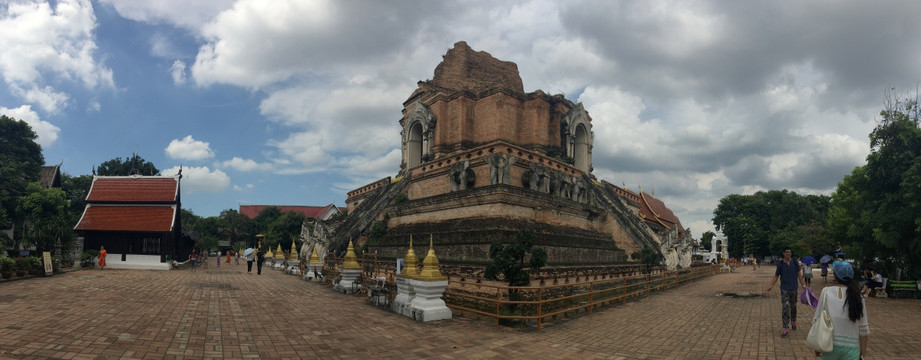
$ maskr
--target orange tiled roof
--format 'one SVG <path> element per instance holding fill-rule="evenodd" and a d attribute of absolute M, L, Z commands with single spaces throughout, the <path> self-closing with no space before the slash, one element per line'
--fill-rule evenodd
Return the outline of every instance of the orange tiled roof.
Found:
<path fill-rule="evenodd" d="M 643 201 L 643 205 L 640 209 L 641 213 L 645 219 L 654 221 L 669 229 L 677 225 L 679 226 L 679 230 L 683 230 L 680 225 L 679 219 L 675 216 L 673 212 L 665 206 L 664 202 L 646 193 L 641 191 L 639 195 Z"/>
<path fill-rule="evenodd" d="M 150 232 L 168 232 L 172 230 L 175 217 L 175 206 L 167 205 L 97 205 L 89 204 L 74 230 L 93 231 L 127 231 Z"/>
<path fill-rule="evenodd" d="M 91 203 L 96 202 L 151 203 L 175 203 L 178 195 L 178 188 L 179 182 L 177 177 L 151 176 L 120 176 L 114 177 L 98 176 L 95 177 L 86 201 Z"/>
<path fill-rule="evenodd" d="M 329 208 L 334 206 L 334 204 L 330 204 L 325 206 L 298 206 L 276 205 L 240 205 L 239 212 L 245 215 L 251 219 L 255 218 L 263 209 L 270 207 L 276 207 L 280 210 L 282 214 L 292 211 L 303 214 L 309 218 L 320 218 Z"/>

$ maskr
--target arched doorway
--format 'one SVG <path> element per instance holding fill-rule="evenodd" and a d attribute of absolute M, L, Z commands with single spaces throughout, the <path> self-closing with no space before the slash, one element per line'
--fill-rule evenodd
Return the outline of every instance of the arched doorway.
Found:
<path fill-rule="evenodd" d="M 407 156 L 406 162 L 407 164 L 407 168 L 412 168 L 421 164 L 423 139 L 422 132 L 422 123 L 416 122 L 411 126 L 406 146 Z"/>
<path fill-rule="evenodd" d="M 589 137 L 585 127 L 580 123 L 576 128 L 574 139 L 573 159 L 575 167 L 583 171 L 588 172 L 590 167 L 589 158 Z"/>

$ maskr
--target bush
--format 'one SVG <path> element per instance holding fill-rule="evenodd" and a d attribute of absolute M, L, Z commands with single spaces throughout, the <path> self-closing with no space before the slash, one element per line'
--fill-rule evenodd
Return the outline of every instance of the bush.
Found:
<path fill-rule="evenodd" d="M 99 255 L 99 251 L 97 250 L 85 250 L 81 255 L 81 264 L 84 268 L 85 267 L 93 266 L 93 260 Z"/>
<path fill-rule="evenodd" d="M 12 272 L 16 270 L 15 266 L 16 268 L 15 260 L 11 258 L 7 257 L 4 257 L 0 258 L 0 272 Z"/>
<path fill-rule="evenodd" d="M 30 269 L 31 265 L 29 261 L 25 258 L 17 258 L 15 261 L 15 269 L 18 271 L 27 271 Z"/>
<path fill-rule="evenodd" d="M 29 269 L 37 268 L 41 268 L 43 267 L 42 262 L 38 257 L 34 256 L 29 256 L 24 259 L 28 262 Z"/>

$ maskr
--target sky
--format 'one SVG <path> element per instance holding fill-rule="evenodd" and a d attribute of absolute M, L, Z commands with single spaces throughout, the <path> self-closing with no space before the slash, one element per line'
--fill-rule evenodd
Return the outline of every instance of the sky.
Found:
<path fill-rule="evenodd" d="M 169 176 L 183 166 L 182 206 L 204 217 L 244 205 L 345 205 L 346 192 L 399 171 L 401 107 L 420 81 L 431 79 L 443 55 L 458 41 L 517 64 L 526 92 L 540 90 L 582 103 L 592 118 L 594 176 L 638 192 L 640 188 L 664 201 L 696 238 L 712 228 L 712 213 L 723 196 L 786 189 L 802 194 L 831 194 L 841 178 L 863 163 L 870 150 L 868 139 L 888 92 L 901 96 L 916 94 L 921 78 L 921 1 L 902 1 L 548 1 L 150 0 L 1 0 L 0 17 L 0 113 L 28 122 L 37 133 L 47 164 L 59 164 L 70 176 L 85 175 L 104 161 L 137 153 Z"/>

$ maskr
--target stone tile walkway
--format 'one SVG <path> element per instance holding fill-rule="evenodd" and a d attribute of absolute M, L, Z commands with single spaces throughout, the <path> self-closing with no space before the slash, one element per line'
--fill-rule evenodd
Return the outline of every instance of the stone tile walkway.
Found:
<path fill-rule="evenodd" d="M 224 265 L 196 271 L 82 270 L 50 277 L 0 283 L 0 359 L 180 359 L 243 358 L 284 359 L 349 358 L 536 359 L 813 359 L 812 353 L 804 344 L 813 310 L 800 304 L 800 329 L 787 338 L 780 338 L 779 296 L 776 292 L 753 298 L 717 297 L 716 292 L 759 293 L 770 283 L 771 269 L 763 266 L 758 272 L 742 267 L 736 273 L 721 274 L 656 294 L 639 301 L 595 311 L 593 315 L 558 321 L 539 332 L 499 329 L 489 321 L 460 318 L 432 323 L 418 323 L 369 304 L 364 298 L 334 293 L 329 289 L 277 271 L 265 270 L 261 276 L 245 273 L 245 265 Z M 919 359 L 921 353 L 921 300 L 869 298 L 868 303 L 871 331 L 869 359 Z M 818 292 L 822 282 L 820 277 L 813 288 Z"/>

